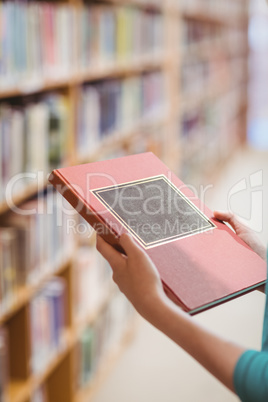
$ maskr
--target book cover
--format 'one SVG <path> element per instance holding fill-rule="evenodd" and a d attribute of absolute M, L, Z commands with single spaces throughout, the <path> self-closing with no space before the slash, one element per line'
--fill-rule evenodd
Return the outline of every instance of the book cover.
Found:
<path fill-rule="evenodd" d="M 197 313 L 256 288 L 266 281 L 266 263 L 252 250 L 230 229 L 223 223 L 213 218 L 212 213 L 175 174 L 152 153 L 144 153 L 120 158 L 54 170 L 48 179 L 55 187 L 107 242 L 118 248 L 118 238 L 122 233 L 130 232 L 134 238 L 143 248 L 155 264 L 160 274 L 167 295 L 177 304 L 192 314 Z"/>

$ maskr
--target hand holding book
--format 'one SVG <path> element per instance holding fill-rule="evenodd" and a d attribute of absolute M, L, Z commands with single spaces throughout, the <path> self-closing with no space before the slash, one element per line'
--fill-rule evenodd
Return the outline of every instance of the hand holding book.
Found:
<path fill-rule="evenodd" d="M 137 243 L 127 234 L 123 234 L 120 238 L 119 243 L 127 255 L 121 254 L 99 236 L 97 238 L 97 249 L 109 262 L 113 271 L 113 278 L 121 290 L 131 302 L 139 313 L 153 325 L 165 334 L 187 352 L 232 391 L 236 392 L 233 380 L 238 361 L 245 352 L 245 348 L 227 341 L 203 328 L 192 318 L 176 305 L 165 295 L 159 274 L 153 262 Z M 238 235 L 264 259 L 264 248 L 254 232 L 239 222 L 237 218 L 229 212 L 215 211 L 214 218 L 228 222 L 233 227 Z"/>
<path fill-rule="evenodd" d="M 247 226 L 240 222 L 238 218 L 232 212 L 228 211 L 214 211 L 214 217 L 219 220 L 229 223 L 239 237 L 254 251 L 264 260 L 266 259 L 266 249 L 264 245 L 261 241 L 256 232 Z M 261 285 L 257 290 L 261 291 L 261 292 L 265 293 L 265 285 Z"/>
<path fill-rule="evenodd" d="M 133 239 L 129 234 L 123 234 L 120 238 L 119 243 L 127 255 L 122 254 L 109 244 L 103 240 L 100 236 L 97 236 L 97 249 L 110 264 L 113 271 L 113 279 L 120 289 L 133 305 L 138 312 L 146 319 L 150 321 L 158 302 L 166 297 L 163 288 L 160 276 L 154 264 L 149 257 Z"/>
<path fill-rule="evenodd" d="M 123 234 L 119 242 L 121 247 L 125 250 L 126 256 L 115 250 L 112 246 L 107 243 L 99 236 L 97 238 L 97 249 L 110 264 L 113 271 L 113 278 L 120 289 L 130 301 L 139 313 L 146 319 L 150 321 L 158 310 L 158 303 L 161 303 L 161 300 L 166 297 L 164 293 L 160 276 L 154 264 L 148 256 L 138 244 L 133 239 L 130 235 Z M 265 259 L 266 252 L 264 246 L 259 239 L 257 235 L 253 230 L 242 224 L 234 214 L 228 211 L 214 211 L 214 217 L 229 223 L 233 228 L 238 236 L 250 246 L 261 258 Z"/>
<path fill-rule="evenodd" d="M 214 211 L 214 217 L 219 220 L 229 223 L 239 237 L 254 251 L 265 261 L 266 255 L 266 249 L 265 247 L 259 238 L 256 232 L 247 226 L 240 222 L 238 218 L 232 212 L 228 211 Z"/>

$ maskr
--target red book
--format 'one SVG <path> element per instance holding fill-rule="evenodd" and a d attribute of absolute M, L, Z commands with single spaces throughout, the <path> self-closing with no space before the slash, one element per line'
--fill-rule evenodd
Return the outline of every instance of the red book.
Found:
<path fill-rule="evenodd" d="M 251 249 L 227 226 L 213 218 L 212 213 L 153 153 L 141 154 L 54 170 L 48 179 L 55 187 L 107 242 L 118 248 L 118 237 L 125 232 L 130 232 L 151 258 L 159 271 L 167 295 L 177 304 L 192 314 L 197 313 L 254 289 L 266 281 L 266 263 Z"/>

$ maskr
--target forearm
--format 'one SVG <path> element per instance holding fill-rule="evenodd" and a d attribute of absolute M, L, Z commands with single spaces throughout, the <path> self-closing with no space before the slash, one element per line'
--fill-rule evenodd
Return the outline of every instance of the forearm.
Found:
<path fill-rule="evenodd" d="M 197 323 L 194 318 L 188 315 L 167 299 L 163 298 L 161 302 L 152 303 L 154 307 L 149 316 L 145 318 L 187 352 L 212 374 L 231 390 L 234 391 L 233 380 L 233 375 L 235 367 L 239 358 L 245 349 L 229 342 L 210 332 Z"/>

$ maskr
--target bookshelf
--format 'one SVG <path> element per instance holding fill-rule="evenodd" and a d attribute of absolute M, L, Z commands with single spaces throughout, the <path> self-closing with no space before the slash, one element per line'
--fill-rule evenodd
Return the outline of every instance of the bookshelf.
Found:
<path fill-rule="evenodd" d="M 105 2 L 74 0 L 43 2 L 17 2 L 0 0 L 0 24 L 3 28 L 0 34 L 0 364 L 7 368 L 0 376 L 0 402 L 52 402 L 62 400 L 69 402 L 88 402 L 134 333 L 135 315 L 129 305 L 112 284 L 110 270 L 94 249 L 94 240 L 89 228 L 66 206 L 47 183 L 47 175 L 53 168 L 152 150 L 158 156 L 188 184 L 206 184 L 234 149 L 245 140 L 247 104 L 247 48 L 248 0 L 232 0 L 216 2 L 212 0 L 170 0 L 164 3 L 157 0 L 109 0 Z M 22 212 L 34 209 L 31 215 Z"/>

